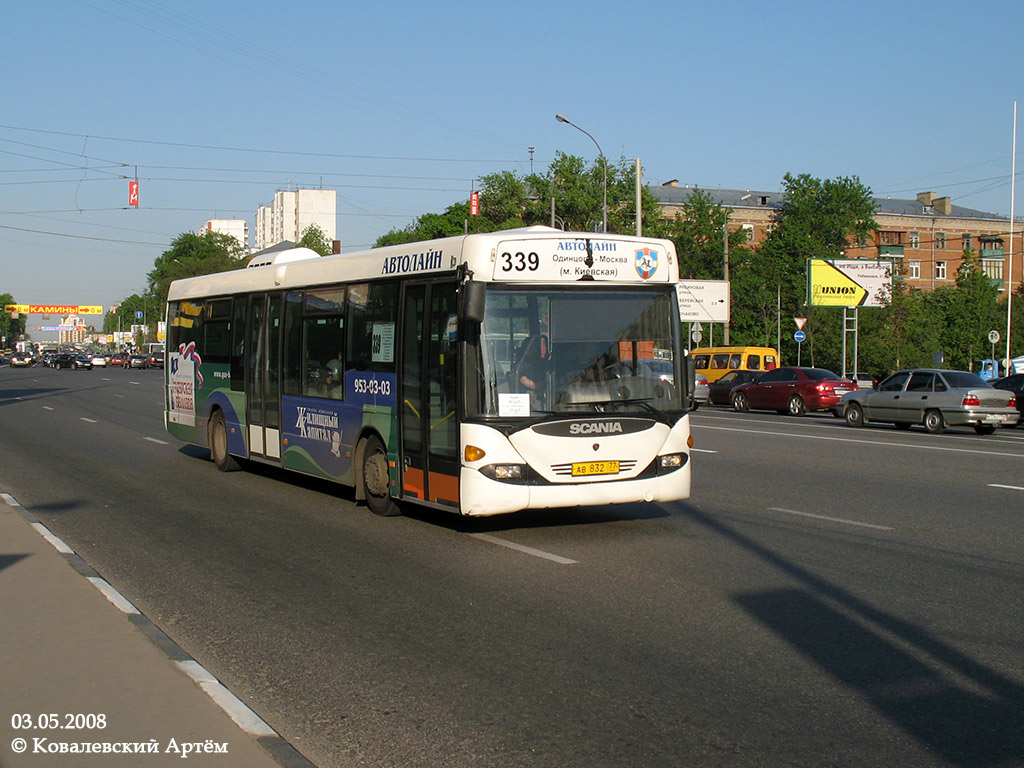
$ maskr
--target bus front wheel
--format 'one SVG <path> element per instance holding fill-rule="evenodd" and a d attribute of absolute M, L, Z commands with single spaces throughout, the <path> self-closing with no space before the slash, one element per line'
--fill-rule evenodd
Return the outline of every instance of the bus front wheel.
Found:
<path fill-rule="evenodd" d="M 384 445 L 378 437 L 371 435 L 366 439 L 362 454 L 362 479 L 367 505 L 374 514 L 381 516 L 392 516 L 399 515 L 400 511 L 390 494 L 390 479 L 387 454 Z"/>
<path fill-rule="evenodd" d="M 228 451 L 228 432 L 223 412 L 218 410 L 210 418 L 208 429 L 208 441 L 210 446 L 211 458 L 218 469 L 224 472 L 238 470 L 240 466 L 237 460 Z"/>

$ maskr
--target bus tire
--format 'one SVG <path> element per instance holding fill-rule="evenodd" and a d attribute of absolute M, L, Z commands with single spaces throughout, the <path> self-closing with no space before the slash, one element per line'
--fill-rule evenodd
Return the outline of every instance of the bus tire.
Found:
<path fill-rule="evenodd" d="M 394 516 L 400 514 L 400 509 L 390 495 L 390 479 L 387 452 L 381 440 L 375 435 L 371 434 L 365 439 L 361 452 L 361 477 L 363 494 L 370 511 L 379 516 Z"/>
<path fill-rule="evenodd" d="M 208 427 L 208 439 L 212 460 L 218 470 L 225 472 L 238 470 L 240 465 L 236 458 L 230 455 L 228 448 L 228 432 L 223 411 L 217 410 L 211 415 Z"/>

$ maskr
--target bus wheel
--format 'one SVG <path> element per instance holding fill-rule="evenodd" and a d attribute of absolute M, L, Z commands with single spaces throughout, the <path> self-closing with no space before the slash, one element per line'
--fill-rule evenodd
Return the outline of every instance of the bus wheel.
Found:
<path fill-rule="evenodd" d="M 224 472 L 238 470 L 240 466 L 237 460 L 228 451 L 228 432 L 223 412 L 218 410 L 211 416 L 208 427 L 208 440 L 210 447 L 211 459 L 219 470 Z"/>
<path fill-rule="evenodd" d="M 386 451 L 378 436 L 372 435 L 367 439 L 363 448 L 362 471 L 362 477 L 367 505 L 374 514 L 381 516 L 391 516 L 398 515 L 400 511 L 397 505 L 392 499 L 390 493 L 390 478 L 388 468 L 388 459 Z"/>

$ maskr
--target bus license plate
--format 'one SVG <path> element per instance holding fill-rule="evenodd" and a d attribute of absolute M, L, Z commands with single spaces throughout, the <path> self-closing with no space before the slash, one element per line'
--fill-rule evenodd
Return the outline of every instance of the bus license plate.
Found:
<path fill-rule="evenodd" d="M 619 461 L 604 461 L 572 463 L 572 476 L 584 476 L 614 474 L 619 474 Z"/>

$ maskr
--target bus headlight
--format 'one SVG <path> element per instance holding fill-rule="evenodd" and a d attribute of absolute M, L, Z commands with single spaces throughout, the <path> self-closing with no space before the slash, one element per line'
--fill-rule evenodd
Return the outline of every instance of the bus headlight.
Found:
<path fill-rule="evenodd" d="M 523 469 L 522 465 L 516 464 L 497 464 L 492 465 L 495 479 L 502 480 L 517 480 L 522 478 L 523 474 Z"/>
<path fill-rule="evenodd" d="M 685 454 L 679 453 L 661 455 L 659 458 L 659 468 L 664 471 L 671 471 L 681 468 L 685 462 Z"/>

